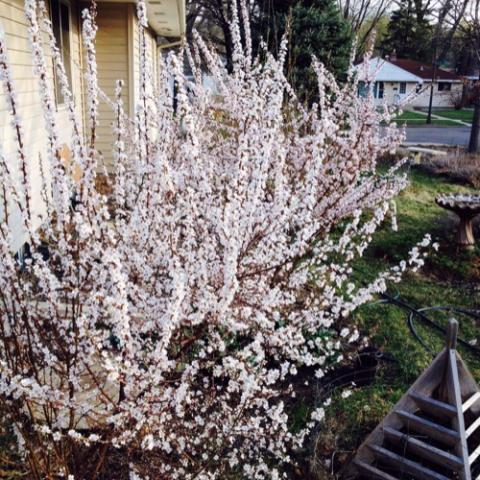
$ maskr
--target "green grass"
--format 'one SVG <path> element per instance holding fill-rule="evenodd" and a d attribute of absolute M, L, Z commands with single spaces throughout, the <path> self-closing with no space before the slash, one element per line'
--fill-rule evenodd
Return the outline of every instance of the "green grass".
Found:
<path fill-rule="evenodd" d="M 399 284 L 389 286 L 389 294 L 400 297 L 416 308 L 440 305 L 449 305 L 473 309 L 480 309 L 480 292 L 478 288 L 480 277 L 480 241 L 473 252 L 458 251 L 455 245 L 456 217 L 437 206 L 434 201 L 435 196 L 442 193 L 472 190 L 447 180 L 414 170 L 411 174 L 411 185 L 397 200 L 399 231 L 394 233 L 387 225 L 374 235 L 374 240 L 363 258 L 356 262 L 355 270 L 357 278 L 367 282 L 390 265 L 394 265 L 406 257 L 411 247 L 430 232 L 440 246 L 438 252 L 433 252 L 420 272 L 407 274 Z M 345 399 L 337 391 L 327 412 L 326 422 L 320 434 L 320 443 L 325 435 L 325 457 L 338 450 L 353 452 L 431 361 L 433 357 L 417 340 L 411 333 L 407 324 L 407 313 L 396 305 L 373 302 L 358 308 L 352 319 L 374 346 L 393 357 L 394 362 L 385 364 L 375 382 L 368 387 L 354 388 L 351 396 Z M 424 326 L 418 319 L 415 324 L 419 333 L 434 352 L 438 352 L 444 347 L 444 335 Z M 467 317 L 456 314 L 460 323 L 459 336 L 470 341 L 480 339 L 480 327 Z M 458 349 L 475 378 L 480 378 L 480 358 L 459 345 Z M 434 313 L 429 312 L 429 316 L 437 322 L 445 325 L 450 314 L 441 312 Z M 331 452 L 327 446 L 333 434 L 336 440 Z"/>
<path fill-rule="evenodd" d="M 361 275 L 373 278 L 378 271 L 405 258 L 411 246 L 421 240 L 425 233 L 430 233 L 440 246 L 439 251 L 433 253 L 427 260 L 425 267 L 419 273 L 407 275 L 401 283 L 392 287 L 391 292 L 400 295 L 415 307 L 423 307 L 450 304 L 465 307 L 479 306 L 472 303 L 475 299 L 467 287 L 479 280 L 480 260 L 480 247 L 473 252 L 458 251 L 455 244 L 456 216 L 436 206 L 434 201 L 436 194 L 473 190 L 421 172 L 413 171 L 411 175 L 411 186 L 397 200 L 399 232 L 393 232 L 385 227 L 378 233 L 364 258 L 358 263 L 357 268 Z M 376 305 L 372 306 L 367 305 L 358 310 L 356 316 L 363 328 L 367 330 L 373 342 L 382 348 L 386 348 L 401 360 L 399 365 L 406 381 L 410 381 L 430 360 L 429 356 L 416 340 L 411 336 L 406 325 L 404 312 L 395 306 Z M 444 338 L 429 330 L 423 332 L 434 350 L 438 350 L 443 344 Z M 470 341 L 472 333 L 480 336 L 480 330 L 472 331 L 470 322 L 464 321 L 461 326 L 461 330 Z M 480 359 L 471 358 L 475 370 L 480 376 Z"/>
<path fill-rule="evenodd" d="M 427 126 L 426 118 L 420 120 L 414 119 L 400 120 L 396 119 L 395 121 L 398 125 L 405 126 Z M 457 127 L 461 125 L 457 122 L 449 120 L 437 119 L 432 119 L 431 125 L 444 126 L 453 126 Z"/>
<path fill-rule="evenodd" d="M 452 109 L 445 109 L 443 110 L 434 110 L 433 113 L 437 115 L 452 119 L 465 121 L 466 122 L 473 122 L 473 109 L 464 109 L 460 110 Z"/>
<path fill-rule="evenodd" d="M 408 121 L 415 120 L 424 120 L 426 119 L 425 115 L 412 111 L 403 111 L 401 114 L 396 117 L 396 120 L 399 121 L 404 120 Z"/>
<path fill-rule="evenodd" d="M 395 118 L 395 122 L 400 125 L 413 126 L 426 125 L 426 115 L 417 112 L 411 111 L 405 111 L 399 115 Z M 460 126 L 457 122 L 449 120 L 437 119 L 432 119 L 432 125 L 449 126 Z"/>
<path fill-rule="evenodd" d="M 434 119 L 436 118 L 432 119 L 432 124 L 435 125 L 448 126 L 452 126 L 459 127 L 460 126 L 458 122 L 448 120 L 438 119 Z"/>

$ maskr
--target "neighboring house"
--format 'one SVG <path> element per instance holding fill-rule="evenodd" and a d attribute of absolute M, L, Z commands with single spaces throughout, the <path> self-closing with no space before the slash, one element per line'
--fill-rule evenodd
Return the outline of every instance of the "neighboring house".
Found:
<path fill-rule="evenodd" d="M 30 163 L 34 203 L 37 207 L 38 225 L 42 220 L 42 205 L 40 193 L 39 157 L 46 157 L 45 130 L 38 81 L 33 72 L 33 61 L 28 38 L 28 28 L 22 0 L 0 0 L 0 28 L 5 32 L 8 55 L 18 101 L 19 111 L 27 141 L 25 147 Z M 97 20 L 98 29 L 96 45 L 99 87 L 113 99 L 116 79 L 124 80 L 124 102 L 128 113 L 133 114 L 139 94 L 139 46 L 138 23 L 134 1 L 97 1 Z M 81 11 L 91 3 L 74 0 L 45 0 L 48 5 L 57 42 L 61 50 L 74 97 L 79 117 L 85 126 L 87 121 L 84 112 L 84 63 L 81 34 Z M 154 72 L 158 67 L 157 59 L 160 53 L 157 39 L 161 37 L 181 38 L 185 32 L 185 0 L 146 0 L 149 23 L 148 36 L 148 59 Z M 101 100 L 99 107 L 98 148 L 103 155 L 107 167 L 112 163 L 111 148 L 113 138 L 111 126 L 114 117 L 111 108 Z M 0 89 L 0 139 L 1 151 L 9 162 L 16 162 L 16 152 L 13 133 L 2 87 Z M 69 154 L 68 141 L 70 134 L 67 113 L 61 93 L 56 88 L 57 124 L 61 126 L 59 134 L 64 146 L 62 153 L 68 160 Z M 18 221 L 12 220 L 12 227 L 16 228 L 12 248 L 16 252 L 23 244 L 24 236 Z M 50 82 L 56 86 L 55 73 L 50 53 L 44 49 L 51 68 Z"/>
<path fill-rule="evenodd" d="M 373 94 L 378 104 L 385 102 L 391 106 L 402 101 L 408 96 L 415 93 L 419 94 L 408 103 L 412 107 L 425 108 L 429 106 L 430 88 L 434 73 L 431 65 L 407 59 L 398 59 L 394 57 L 386 59 L 377 58 L 371 59 L 367 70 L 362 62 L 355 67 L 359 74 L 360 85 L 359 90 L 359 95 L 365 95 L 368 88 L 373 88 Z M 435 74 L 433 93 L 433 107 L 449 107 L 454 106 L 455 96 L 461 96 L 463 82 L 461 77 L 452 72 L 438 68 Z"/>

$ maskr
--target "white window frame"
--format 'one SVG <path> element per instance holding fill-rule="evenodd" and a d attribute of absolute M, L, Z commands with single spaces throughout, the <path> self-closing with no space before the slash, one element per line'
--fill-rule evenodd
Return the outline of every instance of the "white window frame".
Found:
<path fill-rule="evenodd" d="M 67 7 L 68 13 L 68 25 L 69 51 L 70 88 L 73 93 L 73 47 L 73 35 L 72 6 L 70 0 L 55 0 L 59 5 L 62 4 Z M 53 67 L 53 79 L 54 83 L 55 99 L 57 110 L 66 108 L 66 105 L 62 95 L 57 95 L 57 81 L 56 66 L 54 62 Z M 52 0 L 49 0 L 50 12 L 50 19 L 52 23 L 52 29 L 53 27 L 53 9 Z M 61 12 L 58 12 L 59 18 L 61 23 Z M 60 44 L 56 46 L 60 48 Z"/>
<path fill-rule="evenodd" d="M 379 99 L 383 99 L 385 94 L 385 82 L 381 81 L 376 81 L 374 85 L 374 98 Z"/>
<path fill-rule="evenodd" d="M 437 88 L 438 91 L 441 92 L 451 92 L 452 88 L 452 82 L 444 81 L 438 81 Z M 440 89 L 440 85 L 442 85 L 442 87 L 444 87 L 448 85 L 448 88 L 444 88 Z"/>

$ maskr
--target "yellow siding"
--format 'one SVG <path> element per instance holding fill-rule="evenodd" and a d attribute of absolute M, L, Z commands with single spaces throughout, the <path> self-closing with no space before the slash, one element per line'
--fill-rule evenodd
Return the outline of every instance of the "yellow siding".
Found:
<path fill-rule="evenodd" d="M 99 88 L 113 100 L 115 95 L 115 85 L 117 80 L 122 80 L 124 84 L 123 93 L 123 99 L 127 112 L 129 104 L 129 71 L 128 38 L 128 4 L 100 3 L 97 7 L 97 17 L 98 31 L 96 39 L 96 45 L 98 78 Z M 113 136 L 112 127 L 115 117 L 113 110 L 105 101 L 101 100 L 99 107 L 99 125 L 97 131 L 97 148 L 102 154 L 105 165 L 108 170 L 112 170 L 112 164 L 113 160 L 112 151 Z"/>
<path fill-rule="evenodd" d="M 100 89 L 112 99 L 114 98 L 116 80 L 122 79 L 124 83 L 123 98 L 126 111 L 133 117 L 139 96 L 140 59 L 139 54 L 139 27 L 134 4 L 99 3 L 97 19 L 98 27 L 96 49 Z M 112 145 L 113 141 L 112 124 L 115 119 L 114 113 L 109 105 L 102 100 L 99 108 L 98 149 L 102 153 L 105 165 L 110 172 L 113 168 Z M 155 38 L 151 31 L 147 31 L 147 60 L 155 75 L 156 72 L 156 60 L 157 50 Z"/>
<path fill-rule="evenodd" d="M 46 160 L 45 130 L 38 82 L 33 73 L 33 64 L 27 29 L 27 23 L 23 10 L 23 0 L 0 0 L 0 28 L 5 31 L 9 58 L 24 129 L 28 134 L 25 147 L 30 164 L 33 203 L 37 208 L 38 226 L 44 213 L 40 193 L 39 158 Z M 124 84 L 123 96 L 126 109 L 133 116 L 139 93 L 139 33 L 134 4 L 99 3 L 97 19 L 98 29 L 96 45 L 99 81 L 99 86 L 110 98 L 114 99 L 115 81 L 122 78 Z M 69 2 L 71 14 L 71 52 L 72 88 L 78 111 L 78 116 L 87 135 L 85 128 L 87 120 L 84 113 L 84 100 L 85 92 L 83 74 L 85 69 L 81 35 L 80 19 L 82 8 L 89 7 L 88 3 L 80 3 L 75 0 L 64 0 Z M 99 108 L 99 126 L 97 132 L 97 147 L 103 155 L 106 167 L 112 170 L 112 124 L 114 120 L 114 112 L 106 102 L 101 101 Z M 3 152 L 12 166 L 16 163 L 15 143 L 5 100 L 0 90 L 0 141 Z M 157 83 L 157 60 L 158 50 L 153 32 L 147 31 L 147 47 L 148 61 L 154 77 L 151 94 Z M 65 107 L 60 105 L 57 110 L 58 129 L 61 142 L 68 145 L 70 137 L 69 123 Z M 21 230 L 20 223 L 17 218 L 11 220 L 16 228 L 13 249 L 18 249 L 24 241 L 25 235 Z M 53 86 L 53 64 L 47 47 L 45 51 L 49 67 L 49 80 Z"/>
<path fill-rule="evenodd" d="M 149 32 L 148 39 L 148 60 L 151 70 L 153 83 L 152 87 L 155 91 L 158 87 L 158 49 L 155 37 L 151 32 Z"/>
<path fill-rule="evenodd" d="M 38 82 L 33 73 L 33 62 L 28 38 L 27 21 L 24 14 L 22 0 L 0 0 L 0 28 L 5 32 L 8 57 L 18 102 L 19 112 L 25 134 L 25 149 L 29 163 L 29 170 L 32 187 L 32 204 L 35 208 L 36 226 L 40 225 L 44 211 L 40 194 L 39 156 L 46 162 L 45 127 L 44 123 Z M 80 47 L 78 35 L 78 23 L 77 6 L 73 1 L 70 5 L 72 15 L 71 22 L 72 87 L 80 113 L 81 101 L 81 76 L 80 72 L 81 64 Z M 14 132 L 11 126 L 3 89 L 0 89 L 0 141 L 3 153 L 14 171 L 17 162 Z M 69 134 L 67 115 L 65 108 L 60 106 L 57 112 L 58 125 L 63 127 L 59 128 L 60 142 L 68 142 Z M 25 240 L 25 235 L 21 228 L 18 217 L 11 215 L 11 221 L 14 234 L 12 249 L 18 250 Z M 49 68 L 48 80 L 53 84 L 53 67 L 50 54 L 47 47 L 45 51 Z"/>
<path fill-rule="evenodd" d="M 151 71 L 153 76 L 153 85 L 146 86 L 150 89 L 149 93 L 153 93 L 153 89 L 156 88 L 158 81 L 157 76 L 158 56 L 158 49 L 155 37 L 151 30 L 147 29 L 146 41 L 147 49 L 147 64 Z M 134 26 L 133 36 L 134 48 L 134 59 L 133 63 L 134 83 L 134 95 L 135 103 L 138 102 L 139 97 L 140 63 L 140 51 L 139 24 L 135 14 L 133 22 Z"/>
<path fill-rule="evenodd" d="M 139 96 L 139 86 L 140 68 L 140 64 L 139 31 L 139 24 L 134 9 L 131 9 L 133 28 L 133 34 L 132 32 L 133 40 L 133 88 L 132 90 L 134 98 L 133 102 L 135 106 L 138 102 Z"/>
<path fill-rule="evenodd" d="M 81 28 L 81 13 L 79 5 L 75 0 L 70 2 L 72 18 L 72 33 L 71 37 L 72 45 L 72 88 L 74 96 L 79 120 L 82 121 L 83 117 L 82 113 L 83 109 L 83 64 L 82 51 Z"/>

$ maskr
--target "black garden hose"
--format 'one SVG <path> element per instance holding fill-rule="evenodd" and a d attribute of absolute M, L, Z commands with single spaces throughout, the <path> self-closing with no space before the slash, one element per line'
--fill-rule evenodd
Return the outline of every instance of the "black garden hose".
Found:
<path fill-rule="evenodd" d="M 407 322 L 410 330 L 412 334 L 421 345 L 430 353 L 434 356 L 435 352 L 430 348 L 418 332 L 415 326 L 415 318 L 419 319 L 426 325 L 446 335 L 446 329 L 427 316 L 424 312 L 435 311 L 446 311 L 454 313 L 459 313 L 480 321 L 480 311 L 466 309 L 449 305 L 441 305 L 421 308 L 417 309 L 404 300 L 399 296 L 392 296 L 383 292 L 382 297 L 386 303 L 392 304 L 400 307 L 408 311 Z M 480 348 L 459 337 L 457 342 L 476 355 L 480 356 Z"/>
<path fill-rule="evenodd" d="M 415 323 L 416 318 L 420 319 L 424 324 L 446 336 L 446 328 L 440 325 L 427 316 L 425 312 L 432 311 L 446 311 L 454 313 L 459 313 L 480 321 L 480 311 L 476 311 L 448 305 L 443 305 L 420 308 L 416 308 L 403 299 L 398 292 L 394 296 L 387 293 L 383 293 L 380 300 L 371 303 L 371 305 L 388 304 L 395 305 L 407 311 L 407 324 L 412 334 L 419 343 L 434 357 L 438 352 L 434 352 L 417 330 Z M 370 376 L 374 375 L 380 365 L 371 365 L 364 367 L 361 366 L 361 358 L 375 357 L 378 361 L 395 362 L 395 358 L 387 353 L 383 353 L 379 351 L 369 352 L 364 352 L 357 353 L 357 360 L 360 360 L 360 364 L 353 370 L 340 376 L 336 375 L 328 375 L 318 382 L 319 391 L 317 395 L 320 399 L 324 399 L 330 396 L 337 389 L 352 385 L 353 377 L 358 381 L 366 380 Z M 457 338 L 458 343 L 476 355 L 480 356 L 480 348 L 461 338 Z"/>

